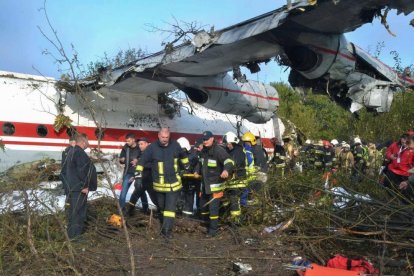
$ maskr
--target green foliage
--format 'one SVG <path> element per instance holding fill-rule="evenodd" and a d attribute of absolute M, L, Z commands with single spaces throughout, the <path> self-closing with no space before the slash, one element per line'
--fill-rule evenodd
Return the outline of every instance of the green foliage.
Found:
<path fill-rule="evenodd" d="M 354 133 L 359 135 L 368 141 L 383 142 L 393 139 L 397 139 L 401 134 L 409 130 L 414 130 L 414 114 L 413 110 L 414 102 L 414 95 L 411 90 L 407 92 L 395 94 L 390 113 L 376 114 L 365 111 L 360 112 L 359 120 L 353 120 L 351 128 L 352 128 Z"/>
<path fill-rule="evenodd" d="M 309 92 L 305 97 L 302 97 L 290 87 L 283 83 L 274 83 L 273 86 L 278 90 L 280 99 L 281 99 L 278 114 L 281 118 L 289 120 L 295 124 L 308 138 L 315 139 L 331 139 L 335 138 L 344 139 L 348 139 L 349 127 L 349 122 L 352 116 L 350 113 L 338 105 L 328 97 L 324 95 L 316 95 Z"/>
<path fill-rule="evenodd" d="M 273 83 L 272 85 L 278 90 L 281 101 L 278 110 L 278 115 L 283 119 L 289 120 L 305 134 L 309 139 L 338 139 L 347 141 L 356 136 L 361 136 L 365 141 L 380 142 L 384 142 L 393 139 L 397 139 L 400 135 L 408 130 L 414 129 L 414 115 L 413 111 L 414 103 L 414 94 L 410 91 L 395 94 L 390 113 L 375 114 L 364 109 L 359 112 L 359 117 L 357 118 L 333 101 L 326 95 L 319 95 L 313 94 L 309 91 L 306 96 L 301 96 L 287 84 L 281 83 Z"/>
<path fill-rule="evenodd" d="M 96 61 L 90 62 L 87 66 L 87 70 L 85 74 L 87 76 L 93 76 L 99 73 L 100 68 L 104 68 L 108 67 L 115 68 L 121 66 L 126 65 L 143 57 L 147 54 L 145 51 L 139 48 L 138 49 L 134 48 L 131 48 L 126 50 L 121 50 L 112 58 L 108 56 L 106 52 L 105 52 L 103 57 Z"/>

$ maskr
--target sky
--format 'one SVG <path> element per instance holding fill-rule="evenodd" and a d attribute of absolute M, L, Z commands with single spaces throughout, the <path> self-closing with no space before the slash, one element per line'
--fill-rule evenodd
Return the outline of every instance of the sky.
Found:
<path fill-rule="evenodd" d="M 141 48 L 149 52 L 155 52 L 162 49 L 161 43 L 167 35 L 149 31 L 148 24 L 166 28 L 166 22 L 173 22 L 173 17 L 187 22 L 196 21 L 220 29 L 280 7 L 285 4 L 286 0 L 151 0 L 85 0 L 47 0 L 46 7 L 50 20 L 64 45 L 65 49 L 70 50 L 73 43 L 82 64 L 98 60 L 106 53 L 113 57 L 118 51 L 130 48 Z M 39 31 L 39 27 L 51 36 L 42 8 L 45 0 L 0 0 L 0 70 L 38 75 L 40 74 L 57 78 L 60 76 L 59 67 L 51 56 L 42 54 L 46 48 L 50 51 L 53 47 Z M 384 41 L 385 46 L 380 57 L 384 62 L 393 65 L 393 59 L 388 53 L 393 50 L 398 52 L 403 61 L 403 65 L 414 64 L 414 48 L 412 44 L 414 36 L 414 28 L 409 25 L 409 21 L 414 18 L 414 14 L 406 16 L 391 12 L 388 18 L 389 27 L 398 37 L 391 37 L 377 18 L 373 24 L 367 24 L 355 31 L 346 35 L 348 40 L 355 43 L 364 49 L 374 52 L 378 42 Z M 286 81 L 288 73 L 285 68 L 277 66 L 275 62 L 270 62 L 257 74 L 249 75 L 248 78 L 268 83 L 274 81 Z"/>

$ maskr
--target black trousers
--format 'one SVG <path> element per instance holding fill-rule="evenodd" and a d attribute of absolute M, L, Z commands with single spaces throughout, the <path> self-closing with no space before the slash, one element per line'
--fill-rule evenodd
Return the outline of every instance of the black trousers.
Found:
<path fill-rule="evenodd" d="M 404 176 L 393 173 L 391 170 L 387 170 L 385 174 L 384 185 L 384 186 L 393 190 L 398 194 L 402 195 L 401 202 L 405 204 L 411 204 L 414 199 L 414 193 L 413 188 L 410 184 L 405 190 L 400 190 L 399 188 L 399 184 L 404 181 L 408 181 L 408 176 Z M 391 191 L 390 194 L 392 194 Z"/>
<path fill-rule="evenodd" d="M 213 194 L 210 194 L 202 193 L 200 200 L 201 215 L 206 221 L 208 217 L 209 218 L 209 222 L 208 233 L 210 234 L 214 234 L 217 232 L 218 228 L 219 213 L 220 203 L 220 198 L 214 198 Z"/>
<path fill-rule="evenodd" d="M 79 191 L 77 192 L 69 192 L 66 197 L 66 204 L 68 204 L 66 211 L 67 221 L 67 232 L 70 239 L 74 239 L 83 233 L 86 219 L 87 209 L 87 195 Z"/>
<path fill-rule="evenodd" d="M 148 205 L 148 201 L 147 196 L 145 192 L 147 191 L 149 196 L 150 196 L 151 201 L 157 206 L 158 206 L 157 201 L 157 197 L 155 192 L 153 189 L 152 181 L 152 177 L 150 176 L 146 176 L 144 175 L 142 179 L 142 185 L 137 185 L 135 182 L 134 187 L 135 185 L 134 190 L 131 196 L 129 203 L 135 206 L 139 198 L 141 198 L 142 206 L 143 210 L 148 210 L 149 206 Z"/>
<path fill-rule="evenodd" d="M 199 206 L 198 194 L 200 190 L 200 181 L 188 180 L 184 180 L 183 178 L 183 188 L 181 192 L 181 196 L 183 201 L 183 208 L 182 210 L 183 214 L 190 215 L 194 214 L 194 198 L 196 197 L 197 202 L 196 203 L 197 209 Z"/>
<path fill-rule="evenodd" d="M 179 197 L 180 191 L 175 191 L 177 192 L 158 192 L 156 193 L 157 197 L 158 207 L 162 215 L 160 218 L 161 218 L 162 228 L 162 233 L 165 234 L 170 234 L 172 231 L 173 226 L 176 213 L 176 209 L 178 197 Z"/>

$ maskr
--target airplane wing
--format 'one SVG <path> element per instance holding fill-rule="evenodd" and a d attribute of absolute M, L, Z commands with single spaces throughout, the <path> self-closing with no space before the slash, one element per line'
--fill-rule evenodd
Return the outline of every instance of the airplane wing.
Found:
<path fill-rule="evenodd" d="M 136 94 L 158 94 L 180 89 L 193 101 L 206 107 L 221 112 L 234 114 L 255 123 L 264 123 L 274 117 L 279 101 L 278 94 L 274 87 L 245 79 L 237 72 L 238 66 L 246 66 L 252 73 L 260 70 L 259 63 L 268 61 L 272 58 L 278 56 L 281 63 L 291 67 L 289 82 L 296 89 L 311 89 L 316 92 L 327 94 L 334 100 L 355 113 L 364 106 L 378 112 L 385 112 L 390 109 L 393 93 L 405 85 L 413 86 L 414 80 L 411 75 L 401 76 L 389 67 L 372 58 L 345 38 L 343 33 L 351 31 L 372 20 L 384 9 L 396 9 L 400 12 L 407 14 L 414 10 L 414 0 L 300 0 L 278 9 L 218 31 L 202 31 L 196 34 L 192 40 L 174 47 L 168 47 L 163 51 L 148 56 L 121 67 L 104 70 L 92 81 L 85 82 L 84 86 L 96 90 L 101 88 Z M 226 73 L 234 69 L 233 77 Z"/>
<path fill-rule="evenodd" d="M 338 34 L 351 31 L 372 20 L 384 7 L 395 8 L 400 12 L 407 14 L 414 10 L 414 1 L 410 0 L 318 0 L 303 0 L 293 3 L 291 7 L 285 6 L 276 10 L 212 33 L 201 32 L 196 35 L 192 41 L 178 46 L 169 51 L 162 51 L 138 60 L 131 64 L 112 70 L 100 78 L 106 86 L 110 85 L 112 89 L 135 93 L 160 93 L 175 89 L 170 83 L 169 77 L 190 77 L 210 76 L 229 71 L 236 66 L 256 62 L 265 61 L 284 52 L 283 47 L 288 47 L 292 45 L 289 34 L 293 32 L 314 32 L 326 34 Z M 134 80 L 129 80 L 132 76 Z"/>

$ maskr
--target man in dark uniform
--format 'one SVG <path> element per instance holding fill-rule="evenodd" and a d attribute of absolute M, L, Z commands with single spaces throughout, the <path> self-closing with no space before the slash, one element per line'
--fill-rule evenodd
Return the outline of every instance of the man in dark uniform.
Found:
<path fill-rule="evenodd" d="M 67 224 L 68 222 L 67 230 L 69 238 L 72 239 L 76 238 L 81 235 L 84 229 L 84 225 L 86 218 L 86 207 L 88 192 L 97 190 L 97 176 L 95 167 L 85 152 L 85 150 L 88 146 L 88 137 L 84 134 L 76 135 L 76 145 L 68 150 L 64 165 L 63 183 L 65 184 L 66 197 L 66 201 L 69 206 L 67 209 Z"/>
<path fill-rule="evenodd" d="M 247 175 L 246 170 L 247 164 L 246 155 L 243 146 L 240 145 L 240 139 L 232 132 L 227 132 L 223 138 L 223 144 L 225 144 L 228 152 L 234 162 L 234 172 L 233 176 L 226 184 L 226 188 L 225 192 L 230 201 L 230 213 L 232 220 L 236 225 L 240 223 L 241 210 L 240 205 L 240 198 L 243 191 L 247 186 Z"/>
<path fill-rule="evenodd" d="M 135 180 L 134 184 L 135 188 L 128 203 L 128 215 L 132 216 L 135 210 L 135 206 L 139 198 L 141 197 L 142 208 L 144 213 L 147 213 L 149 208 L 147 198 L 145 192 L 147 192 L 150 197 L 151 201 L 157 206 L 157 197 L 152 185 L 152 180 L 151 163 L 149 162 L 146 164 L 144 164 L 144 169 L 142 172 L 142 182 L 140 186 Z M 143 153 L 147 148 L 150 145 L 148 139 L 143 137 L 138 140 L 138 146 L 141 152 L 141 157 Z"/>
<path fill-rule="evenodd" d="M 217 235 L 219 214 L 220 200 L 223 196 L 224 185 L 224 181 L 232 175 L 234 167 L 234 162 L 224 148 L 218 145 L 211 131 L 206 131 L 202 133 L 203 143 L 203 149 L 201 153 L 200 163 L 196 171 L 196 172 L 202 176 L 202 187 L 200 201 L 201 215 L 205 218 L 209 215 L 209 225 L 207 237 L 212 237 Z"/>
<path fill-rule="evenodd" d="M 271 161 L 271 163 L 275 165 L 274 166 L 276 169 L 277 175 L 284 177 L 286 164 L 287 157 L 286 156 L 286 151 L 277 138 L 272 138 L 272 143 L 274 147 L 273 157 Z"/>
<path fill-rule="evenodd" d="M 141 185 L 142 181 L 144 167 L 146 163 L 151 163 L 151 168 L 153 183 L 153 187 L 157 195 L 157 202 L 159 209 L 164 215 L 160 218 L 162 222 L 162 227 L 161 234 L 168 239 L 172 237 L 172 230 L 176 213 L 177 200 L 182 186 L 179 168 L 179 160 L 183 167 L 188 169 L 189 161 L 185 153 L 177 142 L 170 139 L 170 132 L 168 128 L 162 128 L 158 134 L 158 140 L 150 145 L 144 152 L 140 159 L 139 159 L 135 174 L 135 180 L 137 185 Z"/>
<path fill-rule="evenodd" d="M 188 171 L 182 175 L 182 182 L 183 186 L 182 193 L 182 214 L 187 217 L 194 215 L 194 199 L 199 195 L 196 193 L 200 191 L 201 180 L 199 176 L 197 177 L 194 175 L 195 169 L 199 161 L 199 152 L 195 147 L 191 147 L 189 141 L 184 137 L 180 137 L 177 141 L 185 152 L 188 154 L 189 161 L 190 163 Z"/>

